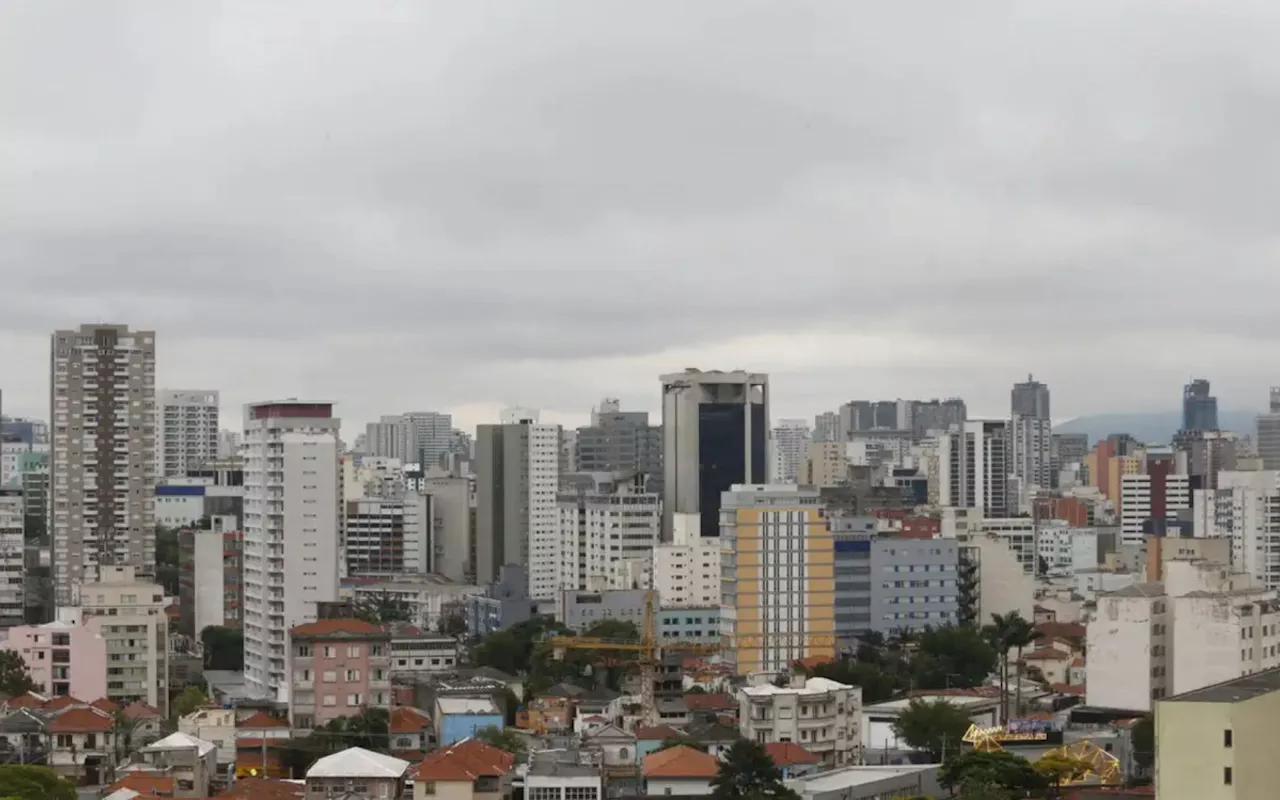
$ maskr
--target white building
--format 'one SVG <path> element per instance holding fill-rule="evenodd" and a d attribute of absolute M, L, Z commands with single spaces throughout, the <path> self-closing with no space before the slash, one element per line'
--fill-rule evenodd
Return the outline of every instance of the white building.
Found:
<path fill-rule="evenodd" d="M 1233 573 L 1228 566 L 1203 560 L 1174 559 L 1163 563 L 1164 582 L 1139 584 L 1097 598 L 1097 610 L 1088 624 L 1087 704 L 1136 711 L 1151 711 L 1154 701 L 1280 665 L 1280 613 L 1276 593 L 1258 586 L 1248 574 Z"/>
<path fill-rule="evenodd" d="M 1225 538 L 1231 542 L 1231 562 L 1234 569 L 1251 574 L 1261 585 L 1271 589 L 1280 589 L 1280 470 L 1258 470 L 1254 471 L 1223 471 L 1218 474 L 1218 489 L 1195 491 L 1194 528 L 1196 538 Z"/>
<path fill-rule="evenodd" d="M 862 700 L 862 688 L 843 684 L 824 678 L 805 678 L 796 675 L 789 686 L 781 687 L 768 683 L 738 689 L 740 732 L 745 738 L 765 744 L 775 742 L 793 742 L 819 757 L 824 768 L 862 763 L 862 739 L 860 731 Z"/>
<path fill-rule="evenodd" d="M 985 518 L 979 524 L 979 531 L 999 537 L 1014 554 L 1018 562 L 1027 574 L 1032 575 L 1037 573 L 1039 548 L 1037 538 L 1039 524 L 1032 517 L 1014 517 L 1010 518 Z"/>
<path fill-rule="evenodd" d="M 329 403 L 306 403 L 292 400 L 257 403 L 246 406 L 244 445 L 244 627 L 246 687 L 262 696 L 278 696 L 287 689 L 286 640 L 289 629 L 317 619 L 317 602 L 337 601 L 341 554 L 338 465 L 340 424 Z"/>
<path fill-rule="evenodd" d="M 1081 571 L 1096 569 L 1098 565 L 1098 536 L 1096 528 L 1076 528 L 1061 520 L 1040 520 L 1037 526 L 1036 535 L 1036 546 L 1038 557 L 1050 576 L 1071 576 Z"/>
<path fill-rule="evenodd" d="M 53 546 L 53 572 L 56 605 L 69 607 L 77 603 L 76 588 L 93 579 L 99 565 L 134 565 L 140 574 L 155 574 L 155 526 L 153 502 L 156 462 L 155 401 L 155 332 L 133 331 L 122 325 L 83 325 L 77 330 L 56 331 L 52 336 L 49 525 Z"/>
<path fill-rule="evenodd" d="M 696 514 L 675 514 L 673 518 L 673 541 L 653 548 L 653 587 L 657 592 L 665 608 L 718 606 L 721 599 L 721 552 L 719 539 L 700 536 L 700 517 Z"/>
<path fill-rule="evenodd" d="M 1023 486 L 1046 488 L 1051 486 L 1051 471 L 1050 446 L 1052 435 L 1052 425 L 1049 418 L 1025 415 L 1013 413 L 1010 428 L 1012 474 L 1018 477 Z"/>
<path fill-rule="evenodd" d="M 624 561 L 650 561 L 660 537 L 662 515 L 659 495 L 634 490 L 628 486 L 620 486 L 614 493 L 561 491 L 558 506 L 558 571 L 555 590 L 596 590 L 610 587 L 615 566 Z"/>
<path fill-rule="evenodd" d="M 939 501 L 941 505 L 975 509 L 984 517 L 1001 518 L 1008 517 L 1010 500 L 1009 423 L 1005 420 L 968 420 L 961 426 L 953 426 L 953 430 L 938 437 L 939 449 Z"/>
<path fill-rule="evenodd" d="M 944 701 L 966 712 L 974 724 L 981 728 L 990 728 L 999 725 L 999 699 L 977 694 L 971 695 L 947 693 L 935 695 L 915 695 L 863 706 L 861 730 L 863 751 L 873 764 L 877 752 L 896 751 L 909 751 L 913 749 L 900 739 L 893 728 L 902 713 L 916 700 L 929 703 Z"/>
<path fill-rule="evenodd" d="M 468 584 L 456 584 L 443 580 L 439 576 L 429 575 L 416 578 L 357 585 L 350 590 L 352 599 L 358 600 L 377 600 L 384 595 L 405 605 L 408 609 L 410 622 L 425 631 L 437 630 L 442 617 L 454 613 L 468 602 L 468 597 L 485 594 L 485 587 Z"/>
<path fill-rule="evenodd" d="M 223 430 L 218 433 L 217 459 L 222 460 L 239 457 L 243 439 L 242 433 L 235 431 Z"/>
<path fill-rule="evenodd" d="M 416 492 L 404 492 L 398 499 L 374 498 L 345 502 L 345 541 L 346 577 L 381 578 L 412 574 L 426 574 L 433 571 L 434 544 L 432 535 L 433 515 L 431 495 Z"/>
<path fill-rule="evenodd" d="M 168 716 L 168 672 L 169 632 L 166 610 L 168 602 L 160 585 L 147 580 L 140 580 L 131 566 L 101 567 L 98 581 L 85 584 L 80 590 L 82 616 L 106 642 L 107 662 L 107 697 L 122 706 L 141 701 L 160 711 L 162 716 Z"/>
<path fill-rule="evenodd" d="M 219 764 L 234 764 L 237 755 L 236 738 L 236 711 L 232 708 L 203 708 L 180 718 L 177 724 L 178 732 L 216 744 L 217 750 L 216 759 Z"/>
<path fill-rule="evenodd" d="M 17 487 L 0 487 L 0 629 L 24 624 L 24 505 L 22 489 Z"/>
<path fill-rule="evenodd" d="M 214 461 L 219 454 L 219 392 L 210 390 L 174 390 L 164 389 L 157 392 L 156 411 L 156 438 L 157 478 L 186 475 L 189 468 Z"/>
<path fill-rule="evenodd" d="M 769 482 L 777 484 L 794 484 L 798 482 L 808 453 L 808 446 L 812 439 L 812 434 L 807 421 L 800 419 L 783 419 L 771 432 L 770 453 L 771 461 Z"/>
<path fill-rule="evenodd" d="M 1125 544 L 1140 544 L 1143 540 L 1143 523 L 1153 516 L 1153 509 L 1158 507 L 1160 498 L 1153 498 L 1153 479 L 1150 474 L 1134 474 L 1120 475 L 1120 513 L 1122 540 Z M 1179 511 L 1188 511 L 1191 507 L 1190 477 L 1185 474 L 1172 473 L 1164 476 L 1164 495 L 1165 519 L 1176 519 Z M 1160 491 L 1157 484 L 1154 491 Z"/>
<path fill-rule="evenodd" d="M 1036 589 L 1036 577 L 1027 571 L 1017 552 L 1010 547 L 1006 539 L 996 534 L 979 532 L 956 537 L 962 540 L 961 552 L 962 566 L 976 567 L 979 589 L 979 620 L 990 620 L 993 615 L 1004 615 L 1016 611 L 1026 620 L 1034 619 L 1034 600 Z"/>

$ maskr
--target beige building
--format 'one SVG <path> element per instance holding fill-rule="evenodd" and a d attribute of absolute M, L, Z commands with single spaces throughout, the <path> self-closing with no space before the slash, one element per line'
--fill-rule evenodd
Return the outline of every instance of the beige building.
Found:
<path fill-rule="evenodd" d="M 805 678 L 801 675 L 794 675 L 789 686 L 782 687 L 769 683 L 738 689 L 740 733 L 746 738 L 763 744 L 789 742 L 797 744 L 820 758 L 823 766 L 827 768 L 861 763 L 862 737 L 860 730 L 862 707 L 862 689 L 823 678 Z"/>
<path fill-rule="evenodd" d="M 1156 740 L 1155 789 L 1160 800 L 1270 800 L 1278 795 L 1276 786 L 1280 784 L 1280 761 L 1274 757 L 1274 724 L 1280 713 L 1280 669 L 1271 669 L 1169 698 L 1156 704 L 1155 720 Z"/>
<path fill-rule="evenodd" d="M 725 653 L 739 675 L 761 672 L 785 672 L 796 659 L 808 656 L 834 656 L 834 539 L 828 528 L 818 490 L 790 485 L 736 485 L 722 496 L 720 545 L 722 549 L 721 635 L 729 647 Z"/>
<path fill-rule="evenodd" d="M 845 454 L 845 442 L 815 442 L 809 444 L 800 479 L 802 484 L 820 487 L 830 487 L 848 483 L 848 466 Z"/>
<path fill-rule="evenodd" d="M 87 623 L 98 631 L 106 646 L 107 697 L 124 707 L 138 700 L 168 716 L 168 620 L 163 588 L 158 584 L 137 578 L 133 566 L 103 567 L 99 579 L 80 588 L 82 614 Z"/>
<path fill-rule="evenodd" d="M 56 603 L 60 606 L 76 605 L 75 588 L 93 579 L 98 565 L 132 565 L 140 575 L 154 575 L 155 555 L 154 489 L 156 462 L 155 399 L 155 332 L 131 330 L 125 325 L 83 325 L 77 330 L 55 331 L 51 343 L 51 442 L 49 464 L 49 528 L 53 542 L 52 567 Z"/>

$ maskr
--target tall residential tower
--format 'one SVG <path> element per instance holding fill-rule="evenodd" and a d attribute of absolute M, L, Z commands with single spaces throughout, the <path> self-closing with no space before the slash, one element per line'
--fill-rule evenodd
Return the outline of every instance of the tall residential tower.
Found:
<path fill-rule="evenodd" d="M 96 578 L 99 565 L 133 566 L 139 576 L 154 576 L 155 554 L 154 488 L 156 463 L 155 398 L 155 332 L 130 330 L 128 326 L 102 324 L 55 332 L 52 336 L 50 418 L 53 431 L 50 452 L 49 521 L 53 546 L 52 568 L 57 606 L 76 605 L 79 586 Z"/>
<path fill-rule="evenodd" d="M 157 478 L 185 477 L 189 468 L 217 460 L 219 453 L 219 392 L 210 390 L 166 390 L 158 392 L 156 407 Z"/>

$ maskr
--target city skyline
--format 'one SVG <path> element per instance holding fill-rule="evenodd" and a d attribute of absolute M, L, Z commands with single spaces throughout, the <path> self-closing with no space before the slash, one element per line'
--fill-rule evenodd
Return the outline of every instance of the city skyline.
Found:
<path fill-rule="evenodd" d="M 658 412 L 652 377 L 692 365 L 768 372 L 777 386 L 777 418 L 808 418 L 854 396 L 964 396 L 975 415 L 1000 412 L 1011 380 L 1030 371 L 1055 387 L 1055 415 L 1169 407 L 1189 377 L 1206 370 L 1225 406 L 1264 409 L 1271 383 L 1273 273 L 1262 268 L 1270 243 L 1257 215 L 1256 165 L 1278 146 L 1257 124 L 1219 124 L 1256 110 L 1250 98 L 1266 15 L 1205 5 L 1143 15 L 1133 4 L 1039 9 L 1008 26 L 1000 4 L 938 5 L 927 31 L 910 10 L 822 4 L 788 15 L 764 5 L 710 2 L 677 11 L 646 3 L 615 10 L 567 0 L 554 25 L 537 8 L 510 7 L 497 24 L 475 4 L 406 4 L 394 15 L 359 3 L 313 3 L 307 11 L 331 25 L 300 29 L 287 2 L 264 8 L 176 5 L 163 15 L 117 3 L 78 9 L 44 2 L 4 13 L 12 75 L 83 74 L 55 92 L 11 91 L 0 128 L 0 262 L 7 265 L 0 305 L 0 364 L 14 413 L 41 414 L 47 332 L 91 318 L 161 331 L 159 386 L 222 390 L 224 417 L 236 419 L 244 403 L 287 396 L 332 397 L 347 428 L 414 407 L 447 411 L 468 430 L 510 404 L 541 408 L 545 419 L 576 424 L 600 396 L 618 396 L 628 408 Z M 731 17 L 735 32 L 712 59 L 692 31 L 719 29 Z M 1081 70 L 1078 53 L 1099 37 L 1110 44 Z M 1232 302 L 1206 308 L 1198 277 Z M 780 314 L 781 287 L 796 287 L 795 314 Z M 1134 304 L 1156 284 L 1161 302 Z"/>

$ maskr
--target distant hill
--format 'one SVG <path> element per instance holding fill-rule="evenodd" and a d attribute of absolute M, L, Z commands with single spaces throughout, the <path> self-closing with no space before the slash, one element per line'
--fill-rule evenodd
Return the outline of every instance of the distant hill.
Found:
<path fill-rule="evenodd" d="M 1128 433 L 1144 443 L 1168 443 L 1181 425 L 1181 411 L 1167 411 L 1140 413 L 1109 413 L 1083 416 L 1055 426 L 1054 433 L 1084 433 L 1088 435 L 1091 444 L 1114 433 Z M 1242 436 L 1254 436 L 1258 411 L 1238 410 L 1219 411 L 1219 423 L 1223 429 L 1232 431 Z"/>

